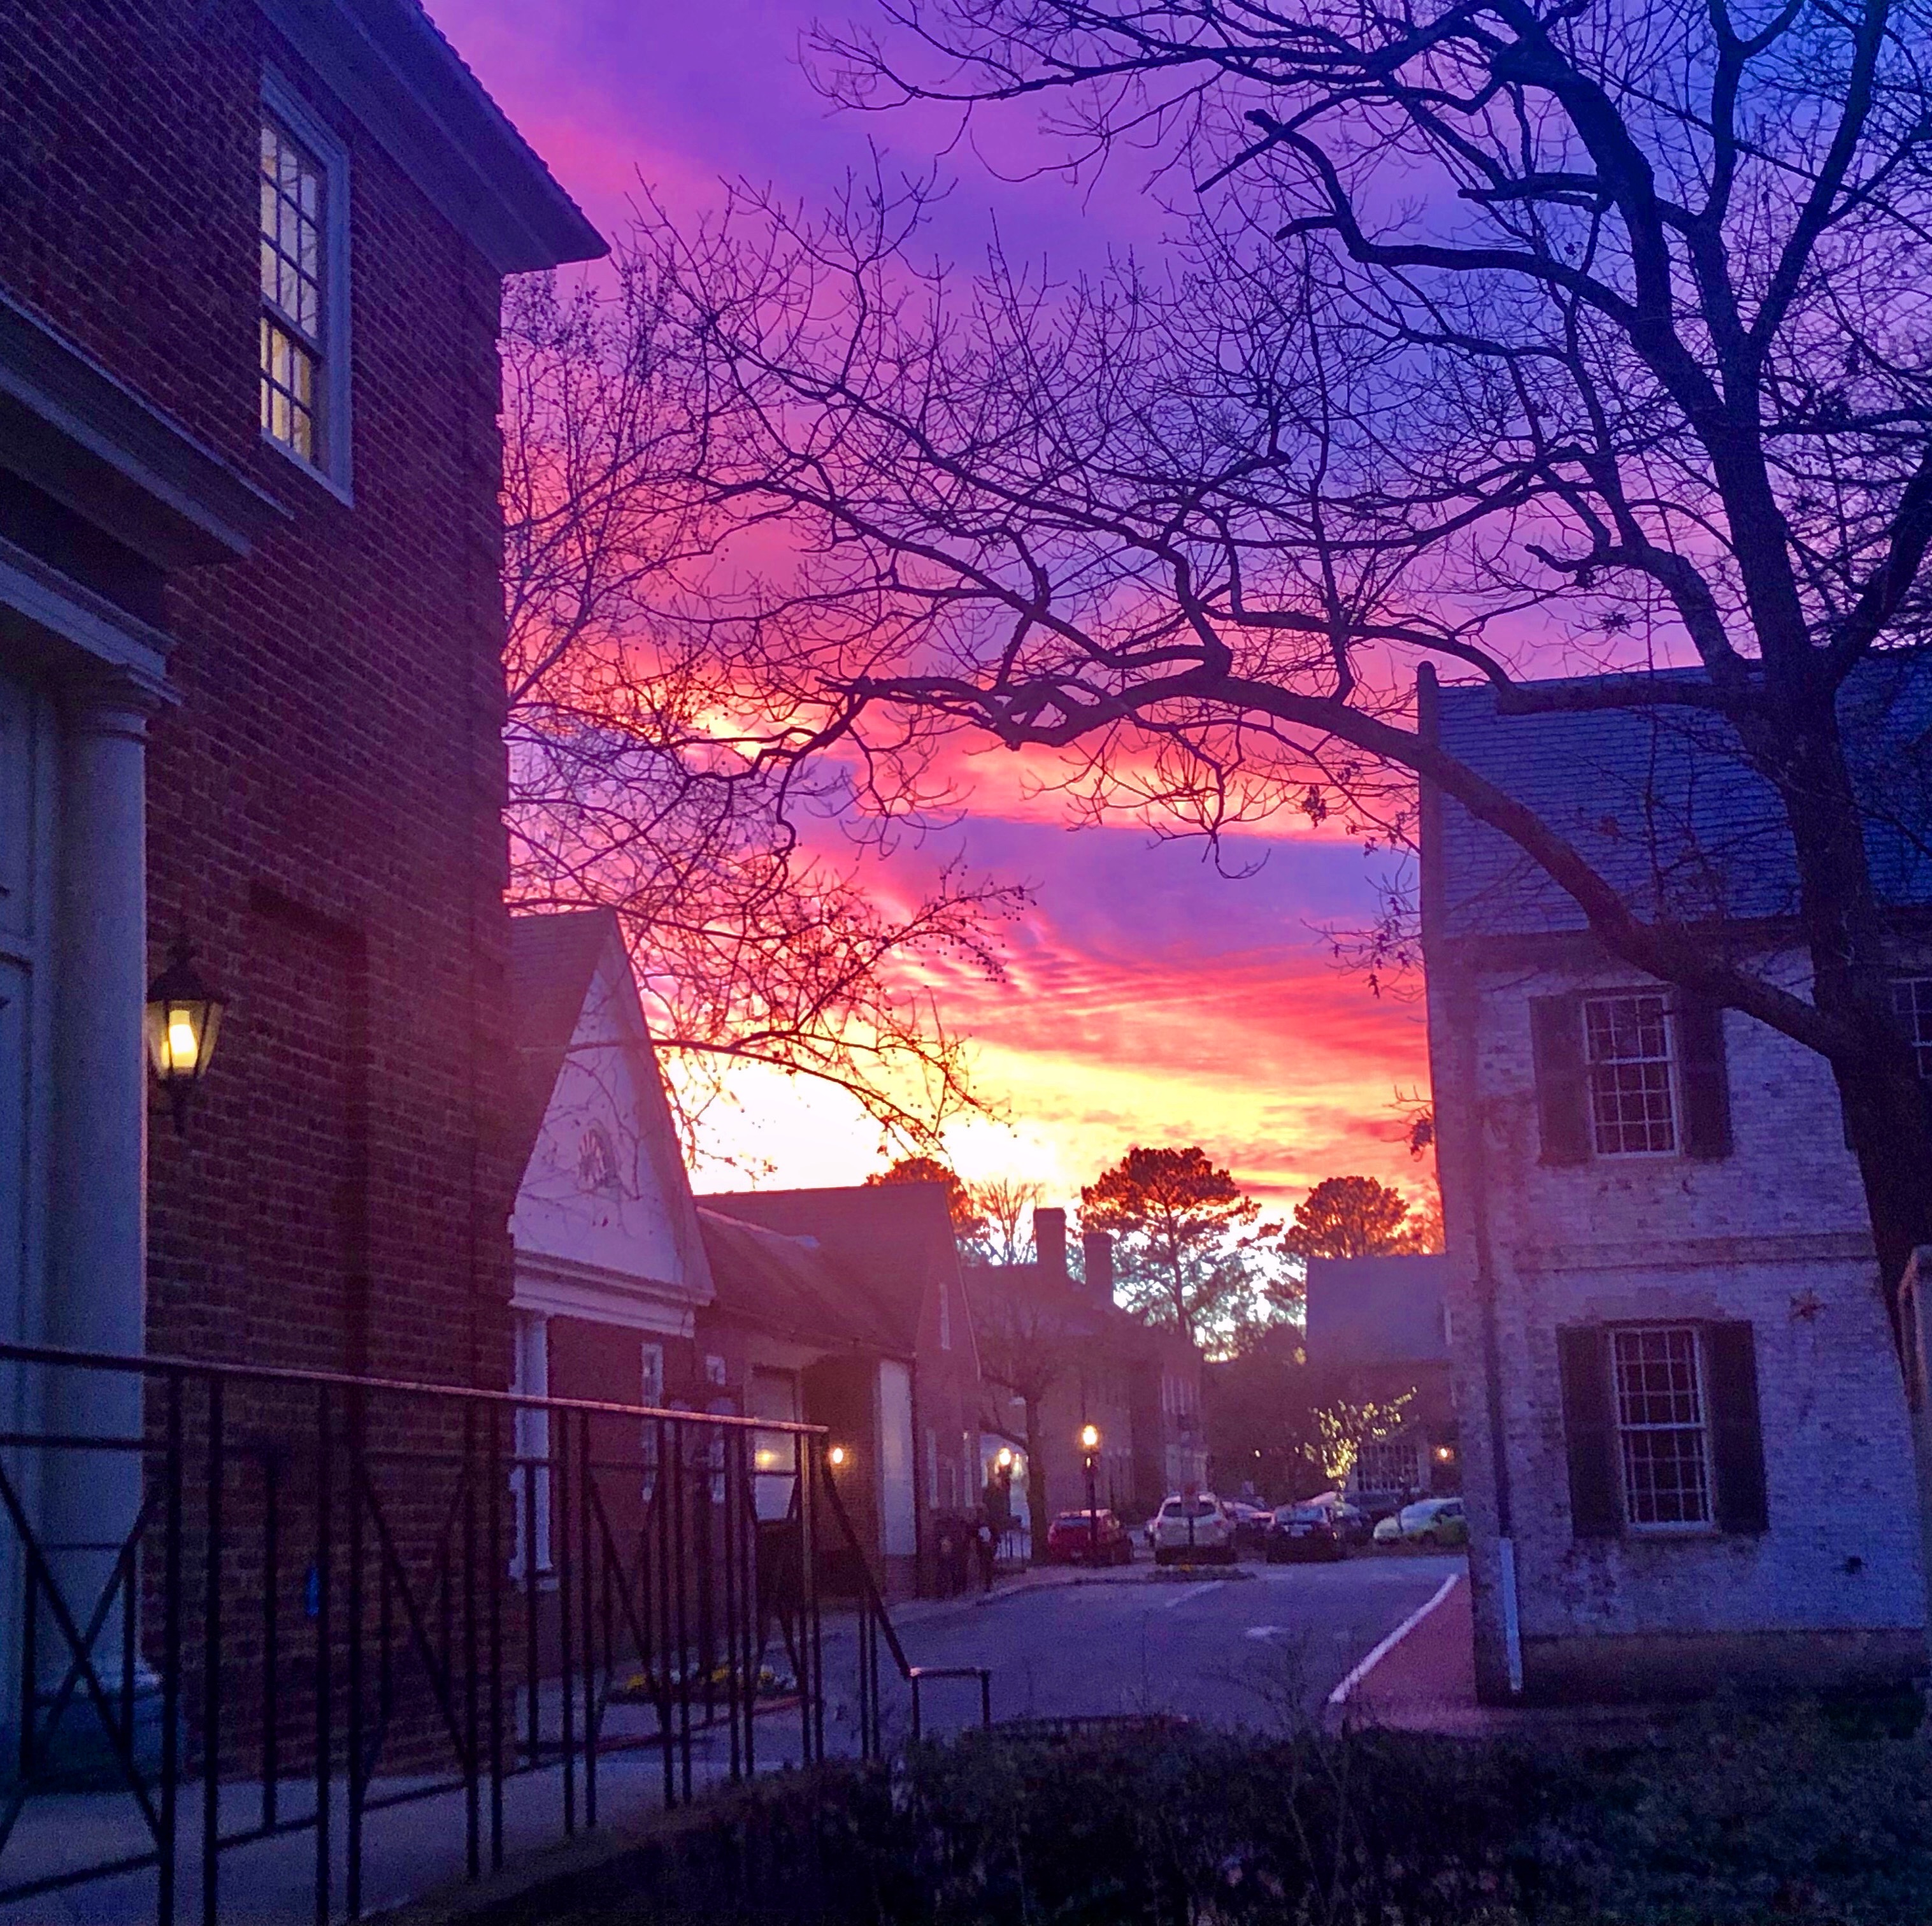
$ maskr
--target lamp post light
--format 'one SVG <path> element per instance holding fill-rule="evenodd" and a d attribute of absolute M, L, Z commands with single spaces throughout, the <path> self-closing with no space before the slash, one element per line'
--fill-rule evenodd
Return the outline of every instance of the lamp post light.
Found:
<path fill-rule="evenodd" d="M 1090 1563 L 1097 1565 L 1100 1562 L 1099 1530 L 1097 1517 L 1096 1470 L 1101 1438 L 1098 1427 L 1090 1423 L 1082 1427 L 1080 1442 L 1084 1456 L 1087 1500 Z"/>
<path fill-rule="evenodd" d="M 171 946 L 168 965 L 150 985 L 146 1000 L 146 1034 L 150 1063 L 158 1084 L 168 1098 L 177 1133 L 184 1133 L 188 1099 L 205 1074 L 215 1047 L 225 1004 L 208 987 L 194 967 L 192 948 L 183 935 Z"/>

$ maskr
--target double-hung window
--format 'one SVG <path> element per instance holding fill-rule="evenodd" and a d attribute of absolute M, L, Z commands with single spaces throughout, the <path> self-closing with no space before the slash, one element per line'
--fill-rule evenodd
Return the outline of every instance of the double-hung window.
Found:
<path fill-rule="evenodd" d="M 1640 994 L 1586 998 L 1582 1008 L 1593 1144 L 1598 1156 L 1670 1153 L 1678 1148 L 1670 1005 L 1664 994 Z"/>
<path fill-rule="evenodd" d="M 1625 1519 L 1630 1527 L 1640 1531 L 1706 1528 L 1714 1521 L 1709 1438 L 1698 1328 L 1687 1324 L 1616 1328 L 1610 1334 L 1615 1408 Z"/>
<path fill-rule="evenodd" d="M 341 493 L 348 481 L 347 171 L 345 151 L 284 84 L 266 75 L 259 130 L 260 422 L 263 437 Z"/>
<path fill-rule="evenodd" d="M 1922 1081 L 1932 1086 L 1932 977 L 1915 977 L 1895 981 L 1893 986 L 1893 1007 L 1913 1048 L 1918 1074 Z"/>

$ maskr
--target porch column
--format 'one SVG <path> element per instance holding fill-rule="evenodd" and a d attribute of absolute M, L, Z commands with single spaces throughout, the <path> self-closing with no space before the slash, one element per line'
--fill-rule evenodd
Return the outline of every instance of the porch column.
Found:
<path fill-rule="evenodd" d="M 144 1349 L 146 1272 L 144 1195 L 147 1100 L 143 1022 L 147 970 L 144 740 L 152 701 L 132 683 L 104 680 L 74 685 L 63 706 L 58 796 L 58 858 L 52 954 L 55 988 L 52 1057 L 47 1282 L 39 1334 L 52 1346 L 131 1355 Z M 143 1478 L 138 1452 L 51 1450 L 46 1455 L 40 1528 L 71 1610 L 84 1626 L 139 1509 Z M 51 1372 L 44 1420 L 52 1434 L 140 1438 L 142 1424 L 142 1380 L 136 1374 Z M 118 1616 L 104 1624 L 97 1653 L 118 1657 Z"/>

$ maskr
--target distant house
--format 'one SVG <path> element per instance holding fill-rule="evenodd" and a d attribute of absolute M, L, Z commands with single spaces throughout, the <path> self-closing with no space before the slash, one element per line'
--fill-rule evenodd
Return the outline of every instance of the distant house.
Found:
<path fill-rule="evenodd" d="M 518 1091 L 508 1134 L 522 1177 L 510 1223 L 514 1247 L 511 1386 L 531 1395 L 701 1409 L 730 1391 L 695 1346 L 695 1314 L 713 1295 L 706 1255 L 676 1132 L 621 932 L 608 910 L 516 916 L 512 923 L 510 992 L 520 1014 Z M 539 1413 L 518 1415 L 518 1456 L 535 1461 L 550 1456 L 548 1423 Z M 550 1565 L 548 1474 L 538 1480 L 535 1527 L 538 1569 Z M 629 1490 L 614 1498 L 633 1528 L 646 1493 Z"/>
<path fill-rule="evenodd" d="M 1387 1404 L 1413 1393 L 1400 1428 L 1362 1442 L 1348 1480 L 1347 1495 L 1372 1513 L 1390 1511 L 1413 1498 L 1460 1488 L 1457 1420 L 1449 1358 L 1446 1258 L 1428 1255 L 1385 1255 L 1344 1259 L 1310 1258 L 1307 1264 L 1306 1346 L 1309 1367 L 1330 1394 L 1356 1403 Z"/>
<path fill-rule="evenodd" d="M 1084 1237 L 1081 1274 L 1070 1270 L 1065 1210 L 1042 1207 L 1034 1213 L 1035 1262 L 974 1268 L 968 1273 L 980 1327 L 989 1428 L 984 1477 L 1000 1443 L 1024 1448 L 1028 1442 L 1024 1406 L 1000 1375 L 1021 1376 L 1047 1357 L 1054 1367 L 1034 1421 L 1040 1460 L 1024 1472 L 1028 1511 L 1036 1528 L 1042 1490 L 1049 1511 L 1080 1508 L 1086 1503 L 1082 1429 L 1090 1422 L 1100 1432 L 1095 1494 L 1097 1502 L 1131 1519 L 1146 1516 L 1168 1494 L 1206 1483 L 1207 1446 L 1202 1421 L 1200 1352 L 1177 1331 L 1156 1329 L 1115 1304 L 1112 1240 L 1104 1232 Z"/>
<path fill-rule="evenodd" d="M 1919 1519 L 1906 1400 L 1880 1295 L 1868 1222 L 1831 1074 L 1822 1060 L 1752 1019 L 1690 999 L 1606 953 L 1571 904 L 1508 844 L 1447 800 L 1424 794 L 1422 904 L 1436 1115 L 1448 1236 L 1448 1294 L 1471 1516 L 1479 1680 L 1486 1694 L 1550 1698 L 1699 1692 L 1730 1681 L 1891 1685 L 1922 1671 L 1925 1656 Z M 1422 725 L 1462 760 L 1543 812 L 1647 915 L 1729 926 L 1739 948 L 1804 973 L 1790 932 L 1792 862 L 1775 802 L 1717 722 L 1690 709 L 1500 715 L 1487 688 L 1423 683 Z M 1874 816 L 1874 857 L 1900 917 L 1898 995 L 1901 1022 L 1932 1058 L 1932 962 L 1925 842 L 1892 810 Z M 1886 739 L 1901 662 L 1878 659 L 1851 680 L 1840 707 L 1853 767 L 1909 773 L 1910 743 Z"/>
<path fill-rule="evenodd" d="M 935 1184 L 719 1193 L 698 1199 L 717 1270 L 742 1264 L 743 1289 L 728 1286 L 702 1328 L 739 1334 L 755 1415 L 783 1417 L 782 1400 L 794 1400 L 798 1415 L 827 1425 L 848 1453 L 838 1488 L 865 1517 L 887 1580 L 896 1589 L 935 1590 L 944 1582 L 938 1546 L 979 1504 L 980 1367 L 966 1283 L 962 1274 L 944 1186 Z M 776 1250 L 772 1234 L 798 1252 L 782 1280 L 760 1274 Z M 766 1233 L 758 1261 L 743 1238 L 729 1239 L 718 1220 Z M 770 1318 L 769 1307 L 788 1300 L 791 1308 Z M 826 1307 L 822 1318 L 809 1310 L 814 1298 Z"/>

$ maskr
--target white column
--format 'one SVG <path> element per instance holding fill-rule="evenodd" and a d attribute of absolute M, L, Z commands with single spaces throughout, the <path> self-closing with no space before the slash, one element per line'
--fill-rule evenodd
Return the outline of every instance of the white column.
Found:
<path fill-rule="evenodd" d="M 144 736 L 151 704 L 134 686 L 105 680 L 74 688 L 63 708 L 58 801 L 58 856 L 51 956 L 54 970 L 46 1288 L 39 1334 L 52 1346 L 135 1356 L 145 1348 L 145 1178 L 147 1096 L 142 1018 L 147 974 Z M 40 1528 L 70 1608 L 83 1627 L 140 1508 L 142 1468 L 138 1453 L 52 1450 L 45 1455 Z M 52 1433 L 137 1438 L 142 1435 L 142 1384 L 136 1374 L 52 1372 L 44 1420 Z M 118 1615 L 103 1628 L 96 1662 L 118 1666 Z M 57 1672 L 64 1668 L 64 1652 L 48 1655 Z"/>

